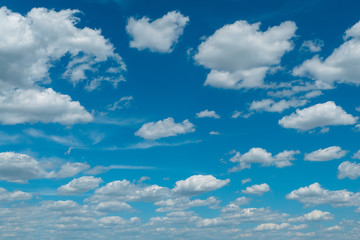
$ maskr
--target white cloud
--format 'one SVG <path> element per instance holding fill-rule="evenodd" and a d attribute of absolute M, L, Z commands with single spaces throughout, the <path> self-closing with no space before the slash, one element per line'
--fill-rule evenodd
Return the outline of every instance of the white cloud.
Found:
<path fill-rule="evenodd" d="M 278 121 L 280 125 L 285 128 L 292 128 L 301 130 L 306 131 L 314 128 L 321 127 L 336 125 L 352 125 L 356 123 L 359 117 L 355 117 L 350 114 L 346 113 L 340 106 L 337 106 L 333 101 L 329 101 L 321 104 L 317 104 L 301 110 L 297 109 L 296 112 L 284 117 Z"/>
<path fill-rule="evenodd" d="M 329 84 L 333 84 L 334 82 L 356 84 L 357 86 L 360 82 L 360 71 L 358 67 L 360 63 L 360 52 L 356 49 L 360 49 L 360 38 L 359 31 L 360 21 L 353 26 L 346 30 L 344 37 L 344 43 L 334 50 L 332 54 L 325 59 L 323 59 L 318 56 L 316 56 L 311 59 L 307 60 L 293 70 L 293 74 L 296 76 L 307 76 L 317 81 L 318 84 L 325 83 Z"/>
<path fill-rule="evenodd" d="M 314 221 L 329 221 L 334 219 L 334 217 L 331 213 L 318 210 L 313 210 L 312 212 L 305 214 L 302 216 L 295 218 L 291 218 L 290 217 L 289 222 L 294 222 L 299 221 L 303 222 Z"/>
<path fill-rule="evenodd" d="M 96 178 L 92 176 L 84 176 L 71 181 L 67 184 L 60 187 L 57 190 L 60 195 L 79 195 L 79 194 L 87 192 L 98 187 L 100 183 L 104 181 L 100 178 Z"/>
<path fill-rule="evenodd" d="M 319 52 L 321 51 L 323 46 L 324 46 L 324 42 L 318 39 L 314 40 L 310 40 L 304 41 L 301 47 L 302 49 L 306 49 L 311 52 Z"/>
<path fill-rule="evenodd" d="M 131 102 L 135 99 L 131 96 L 127 96 L 123 97 L 114 103 L 108 106 L 108 110 L 112 111 L 124 109 L 129 108 L 131 106 Z"/>
<path fill-rule="evenodd" d="M 14 182 L 25 183 L 31 179 L 37 179 L 46 177 L 47 173 L 40 165 L 38 161 L 28 155 L 11 152 L 2 152 L 0 155 L 0 179 L 10 182 Z"/>
<path fill-rule="evenodd" d="M 220 133 L 216 131 L 210 131 L 209 134 L 212 135 L 220 135 Z"/>
<path fill-rule="evenodd" d="M 185 197 L 181 197 L 179 198 L 163 200 L 154 203 L 154 205 L 159 206 L 159 208 L 155 210 L 157 211 L 155 212 L 169 212 L 182 211 L 193 207 L 208 206 L 211 208 L 217 207 L 216 206 L 221 202 L 214 197 L 210 197 L 204 200 L 198 199 L 190 200 L 189 198 Z"/>
<path fill-rule="evenodd" d="M 119 180 L 108 183 L 104 186 L 95 190 L 95 194 L 91 197 L 87 199 L 87 201 L 96 202 L 109 202 L 113 201 L 128 202 L 138 201 L 149 202 L 158 201 L 164 198 L 169 197 L 171 191 L 167 188 L 156 185 L 151 185 L 143 186 L 134 184 L 125 179 L 120 181 Z"/>
<path fill-rule="evenodd" d="M 252 181 L 252 179 L 251 178 L 248 178 L 241 180 L 241 182 L 243 185 L 247 183 Z"/>
<path fill-rule="evenodd" d="M 197 63 L 211 70 L 207 77 L 204 85 L 208 85 L 219 88 L 234 89 L 260 87 L 264 84 L 263 80 L 271 66 L 279 64 L 282 56 L 287 52 L 293 49 L 293 45 L 290 39 L 295 36 L 296 26 L 294 22 L 287 21 L 282 23 L 278 26 L 272 27 L 263 32 L 260 29 L 260 23 L 249 24 L 247 21 L 236 21 L 235 23 L 226 25 L 219 29 L 198 46 L 198 51 L 194 58 Z"/>
<path fill-rule="evenodd" d="M 28 200 L 32 198 L 32 194 L 23 192 L 21 191 L 16 191 L 10 192 L 5 189 L 0 187 L 0 202 L 4 201 L 8 202 L 17 201 Z"/>
<path fill-rule="evenodd" d="M 217 119 L 221 117 L 216 113 L 216 112 L 212 110 L 213 111 L 210 111 L 206 109 L 207 110 L 202 111 L 198 113 L 196 113 L 196 117 L 199 118 L 215 118 Z"/>
<path fill-rule="evenodd" d="M 256 184 L 246 188 L 245 190 L 242 190 L 243 193 L 248 194 L 254 195 L 258 195 L 260 196 L 269 191 L 270 191 L 270 188 L 268 184 L 264 183 L 262 184 L 256 185 Z"/>
<path fill-rule="evenodd" d="M 132 17 L 129 18 L 126 28 L 127 33 L 134 39 L 130 43 L 130 47 L 140 50 L 148 49 L 153 52 L 168 53 L 172 52 L 174 47 L 178 41 L 179 37 L 183 34 L 183 30 L 189 21 L 189 17 L 187 17 L 176 11 L 172 11 L 160 18 L 150 22 L 150 19 L 146 17 L 137 20 Z"/>
<path fill-rule="evenodd" d="M 100 202 L 95 208 L 96 211 L 107 212 L 117 212 L 125 210 L 129 210 L 132 209 L 130 205 L 124 202 L 114 201 L 111 201 L 107 202 Z"/>
<path fill-rule="evenodd" d="M 69 148 L 69 155 L 71 151 L 76 145 L 76 147 L 80 147 L 82 144 L 81 142 L 72 136 L 63 136 L 53 135 L 49 135 L 40 130 L 31 128 L 27 129 L 25 129 L 24 132 L 28 135 L 35 138 L 41 138 L 45 139 L 67 146 L 73 146 Z"/>
<path fill-rule="evenodd" d="M 273 223 L 263 223 L 265 224 L 261 224 L 254 228 L 255 231 L 262 231 L 271 230 L 269 231 L 276 230 L 283 230 L 281 229 L 289 228 L 290 226 L 290 224 L 288 223 L 277 224 Z"/>
<path fill-rule="evenodd" d="M 75 27 L 79 20 L 75 15 L 80 12 L 77 10 L 62 10 L 58 12 L 44 8 L 34 8 L 24 16 L 13 12 L 3 6 L 0 10 L 0 30 L 1 34 L 0 39 L 1 44 L 0 49 L 0 85 L 2 89 L 8 87 L 13 88 L 27 88 L 32 87 L 37 83 L 45 83 L 50 81 L 50 75 L 49 70 L 56 62 L 67 54 L 70 56 L 70 61 L 63 76 L 75 84 L 80 81 L 88 79 L 87 70 L 94 72 L 98 69 L 101 63 L 108 63 L 112 64 L 112 69 L 116 69 L 116 72 L 103 72 L 100 76 L 96 76 L 97 81 L 108 81 L 116 85 L 118 82 L 123 80 L 122 73 L 125 69 L 125 65 L 119 55 L 115 53 L 113 45 L 101 35 L 101 31 L 92 29 L 87 27 L 81 28 Z"/>
<path fill-rule="evenodd" d="M 136 136 L 139 136 L 145 139 L 149 139 L 154 140 L 161 138 L 179 135 L 179 134 L 183 134 L 193 132 L 195 131 L 195 128 L 193 124 L 187 120 L 187 119 L 180 123 L 175 123 L 173 118 L 170 117 L 163 120 L 160 120 L 156 122 L 151 122 L 143 124 L 141 128 L 136 132 L 135 133 Z"/>
<path fill-rule="evenodd" d="M 22 89 L 3 91 L 0 94 L 0 110 L 2 113 L 0 116 L 0 124 L 11 125 L 22 123 L 34 123 L 38 122 L 47 123 L 58 123 L 68 125 L 79 123 L 85 123 L 93 121 L 93 116 L 77 101 L 72 101 L 70 96 L 57 93 L 50 88 L 45 90 L 34 89 L 22 90 Z"/>
<path fill-rule="evenodd" d="M 340 149 L 342 148 L 338 146 L 332 146 L 324 149 L 319 149 L 310 153 L 306 153 L 304 159 L 304 160 L 311 161 L 328 161 L 336 159 L 339 159 L 343 157 L 347 154 L 348 151 Z"/>
<path fill-rule="evenodd" d="M 246 114 L 240 111 L 235 110 L 233 113 L 231 118 L 236 119 L 240 117 L 245 118 L 249 118 L 252 114 L 253 116 L 253 112 L 246 113 Z"/>
<path fill-rule="evenodd" d="M 355 159 L 360 159 L 360 150 L 357 151 L 357 152 L 353 154 L 352 158 Z"/>
<path fill-rule="evenodd" d="M 359 176 L 360 178 L 360 164 L 353 162 L 345 161 L 338 166 L 338 177 L 339 179 L 343 179 L 347 177 L 353 180 L 358 178 Z"/>
<path fill-rule="evenodd" d="M 308 101 L 305 99 L 300 100 L 296 99 L 288 100 L 281 100 L 278 102 L 276 102 L 272 99 L 262 99 L 264 100 L 257 101 L 253 101 L 250 106 L 250 110 L 263 111 L 274 112 L 278 112 L 280 113 L 287 109 L 291 107 L 297 107 L 305 105 Z"/>
<path fill-rule="evenodd" d="M 229 160 L 235 163 L 239 163 L 239 165 L 232 168 L 230 171 L 238 171 L 246 168 L 250 168 L 252 163 L 258 163 L 262 166 L 275 166 L 279 168 L 287 167 L 292 165 L 291 161 L 295 160 L 294 155 L 300 153 L 299 151 L 289 150 L 291 151 L 286 150 L 281 152 L 274 156 L 272 154 L 261 148 L 252 148 L 246 153 L 241 155 L 239 152 L 236 152 L 234 156 Z"/>
<path fill-rule="evenodd" d="M 226 185 L 230 182 L 230 179 L 223 180 L 217 179 L 214 176 L 210 175 L 194 175 L 184 180 L 176 181 L 175 186 L 172 191 L 175 195 L 190 196 L 197 195 L 203 193 L 216 190 Z"/>
<path fill-rule="evenodd" d="M 330 204 L 335 207 L 342 206 L 360 206 L 360 193 L 354 193 L 346 190 L 342 190 L 332 191 L 322 188 L 319 183 L 315 183 L 308 186 L 299 188 L 286 195 L 286 199 L 297 200 L 308 205 Z"/>
<path fill-rule="evenodd" d="M 48 175 L 49 178 L 65 178 L 74 176 L 81 172 L 85 171 L 85 170 L 89 169 L 90 166 L 86 163 L 77 162 L 73 163 L 67 162 L 61 166 L 60 170 L 56 172 L 57 171 L 51 171 Z"/>

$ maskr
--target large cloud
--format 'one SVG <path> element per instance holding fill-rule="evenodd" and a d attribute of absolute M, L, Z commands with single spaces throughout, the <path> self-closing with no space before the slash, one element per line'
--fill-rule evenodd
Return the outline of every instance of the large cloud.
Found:
<path fill-rule="evenodd" d="M 360 193 L 355 193 L 345 190 L 339 190 L 333 191 L 322 188 L 319 183 L 315 183 L 308 186 L 299 188 L 286 195 L 286 199 L 297 200 L 308 205 L 330 204 L 333 206 L 360 206 Z"/>
<path fill-rule="evenodd" d="M 6 202 L 15 201 L 28 200 L 32 198 L 32 194 L 23 192 L 21 191 L 16 191 L 10 192 L 5 189 L 0 187 L 0 202 L 4 201 Z"/>
<path fill-rule="evenodd" d="M 1 113 L 0 118 L 0 123 L 7 125 L 10 125 L 22 123 L 34 123 L 38 122 L 47 123 L 57 123 L 69 125 L 77 123 L 86 123 L 93 120 L 93 116 L 88 112 L 85 109 L 78 101 L 74 101 L 67 95 L 57 93 L 50 88 L 45 90 L 33 89 L 24 90 L 20 89 L 7 91 L 0 95 L 0 109 Z"/>
<path fill-rule="evenodd" d="M 0 152 L 0 179 L 10 182 L 26 183 L 29 179 L 55 178 L 64 178 L 73 176 L 89 168 L 89 165 L 82 163 L 67 163 L 61 166 L 60 170 L 56 172 L 56 170 L 49 172 L 45 169 L 42 164 L 35 159 L 25 154 L 16 153 L 12 152 Z"/>
<path fill-rule="evenodd" d="M 360 61 L 360 21 L 346 31 L 344 37 L 345 42 L 336 49 L 335 49 L 331 55 L 324 59 L 316 56 L 311 59 L 307 60 L 298 67 L 294 68 L 293 73 L 296 76 L 307 76 L 315 80 L 320 84 L 325 83 L 332 85 L 334 82 L 355 84 L 360 85 L 360 71 L 359 67 Z"/>
<path fill-rule="evenodd" d="M 199 194 L 215 190 L 221 188 L 230 182 L 230 179 L 223 180 L 217 179 L 214 176 L 210 175 L 194 175 L 184 180 L 177 181 L 175 186 L 172 191 L 177 195 L 188 196 L 196 195 Z"/>
<path fill-rule="evenodd" d="M 279 64 L 282 56 L 288 51 L 292 50 L 293 45 L 290 39 L 295 36 L 296 26 L 294 22 L 289 21 L 281 23 L 280 25 L 269 28 L 264 32 L 260 30 L 260 23 L 249 24 L 247 21 L 236 21 L 235 23 L 226 25 L 219 29 L 212 35 L 199 45 L 197 54 L 193 57 L 197 63 L 211 70 L 206 79 L 205 85 L 221 88 L 233 89 L 261 87 L 266 74 L 272 65 Z"/>
<path fill-rule="evenodd" d="M 289 221 L 291 222 L 302 221 L 300 222 L 317 221 L 326 221 L 333 220 L 334 218 L 334 217 L 331 213 L 318 210 L 313 210 L 313 211 L 296 218 L 290 218 Z"/>
<path fill-rule="evenodd" d="M 136 132 L 135 133 L 136 136 L 139 136 L 145 139 L 149 139 L 153 140 L 166 137 L 175 136 L 181 134 L 189 133 L 195 131 L 194 125 L 190 122 L 187 119 L 180 123 L 175 123 L 173 118 L 170 117 L 163 120 L 160 120 L 156 122 L 151 122 L 143 124 L 141 128 Z"/>
<path fill-rule="evenodd" d="M 360 164 L 358 163 L 353 162 L 345 161 L 338 166 L 338 177 L 339 179 L 343 179 L 347 177 L 353 180 L 359 177 L 360 177 Z"/>
<path fill-rule="evenodd" d="M 294 155 L 300 153 L 297 149 L 296 151 L 292 150 L 288 151 L 288 150 L 281 152 L 274 156 L 269 152 L 262 148 L 251 148 L 247 153 L 243 154 L 236 152 L 234 156 L 229 160 L 235 163 L 239 163 L 239 165 L 232 168 L 230 171 L 239 171 L 246 168 L 251 168 L 251 164 L 258 163 L 262 166 L 275 166 L 279 168 L 287 167 L 292 165 L 291 161 L 295 160 Z"/>
<path fill-rule="evenodd" d="M 292 128 L 301 130 L 305 131 L 319 127 L 322 127 L 336 125 L 352 125 L 356 123 L 359 117 L 355 117 L 350 114 L 346 113 L 340 106 L 337 106 L 333 101 L 329 101 L 321 104 L 317 104 L 301 110 L 297 109 L 296 112 L 284 117 L 278 121 L 280 125 L 285 128 Z"/>
<path fill-rule="evenodd" d="M 49 70 L 55 61 L 60 59 L 68 53 L 70 57 L 70 61 L 63 76 L 75 84 L 80 81 L 88 79 L 86 72 L 87 70 L 96 72 L 100 64 L 110 60 L 111 70 L 105 71 L 99 76 L 95 77 L 97 82 L 104 80 L 109 81 L 115 84 L 123 79 L 121 71 L 125 70 L 125 66 L 118 54 L 114 53 L 114 48 L 112 44 L 102 36 L 100 30 L 95 30 L 87 27 L 81 28 L 75 27 L 79 20 L 75 15 L 80 11 L 76 10 L 63 10 L 58 12 L 42 8 L 34 8 L 25 16 L 13 12 L 4 7 L 0 8 L 0 49 L 0 85 L 3 89 L 4 87 L 27 88 L 32 87 L 36 83 L 45 83 L 50 81 L 49 75 Z"/>
<path fill-rule="evenodd" d="M 340 149 L 342 148 L 338 146 L 332 146 L 324 149 L 319 149 L 310 153 L 306 153 L 305 156 L 304 160 L 311 161 L 329 161 L 335 159 L 339 159 L 343 157 L 347 154 L 348 151 Z"/>
<path fill-rule="evenodd" d="M 18 182 L 22 183 L 26 182 L 30 179 L 37 179 L 46 177 L 47 173 L 35 159 L 25 154 L 21 154 L 12 152 L 2 152 L 0 155 L 0 179 L 5 180 L 11 182 Z"/>
<path fill-rule="evenodd" d="M 129 18 L 126 28 L 127 33 L 134 39 L 130 42 L 130 47 L 140 50 L 148 49 L 153 52 L 169 53 L 173 51 L 174 46 L 177 42 L 179 37 L 183 34 L 184 29 L 189 20 L 189 18 L 176 11 L 171 11 L 173 12 L 169 12 L 161 18 L 155 20 L 151 22 L 149 18 L 145 17 L 137 20 L 133 18 L 134 17 Z"/>
<path fill-rule="evenodd" d="M 98 187 L 100 183 L 104 181 L 100 178 L 96 178 L 92 176 L 84 176 L 71 181 L 67 184 L 60 187 L 57 190 L 60 195 L 77 195 L 82 193 L 87 192 Z"/>

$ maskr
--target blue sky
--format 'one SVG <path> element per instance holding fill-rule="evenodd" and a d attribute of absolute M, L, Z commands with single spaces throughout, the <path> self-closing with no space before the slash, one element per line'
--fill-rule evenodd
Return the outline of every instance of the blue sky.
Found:
<path fill-rule="evenodd" d="M 357 1 L 220 1 L 168 1 L 112 0 L 34 1 L 4 0 L 0 9 L 0 201 L 1 239 L 278 239 L 359 239 L 360 188 L 358 183 L 360 175 L 360 148 L 357 144 L 360 128 L 358 96 L 360 80 L 360 21 Z"/>

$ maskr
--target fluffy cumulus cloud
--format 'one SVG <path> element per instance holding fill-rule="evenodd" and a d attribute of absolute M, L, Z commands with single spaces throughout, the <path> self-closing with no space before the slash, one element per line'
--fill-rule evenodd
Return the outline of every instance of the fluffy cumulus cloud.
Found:
<path fill-rule="evenodd" d="M 183 34 L 183 30 L 189 21 L 189 17 L 183 15 L 177 11 L 172 11 L 160 18 L 152 21 L 147 17 L 142 17 L 141 19 L 129 18 L 126 28 L 127 33 L 131 36 L 130 47 L 140 50 L 148 49 L 153 52 L 168 53 L 172 52 L 175 45 L 178 41 L 179 37 Z"/>
<path fill-rule="evenodd" d="M 292 165 L 291 161 L 295 160 L 294 155 L 300 153 L 300 151 L 288 150 L 281 152 L 274 156 L 262 148 L 251 148 L 247 153 L 243 154 L 236 152 L 234 156 L 229 160 L 235 163 L 239 163 L 239 165 L 232 168 L 230 171 L 239 171 L 246 168 L 251 168 L 251 164 L 256 163 L 261 164 L 261 166 L 275 166 L 279 168 L 287 167 Z"/>
<path fill-rule="evenodd" d="M 305 156 L 304 160 L 311 161 L 328 161 L 336 159 L 339 159 L 343 157 L 347 154 L 348 151 L 340 149 L 342 148 L 338 146 L 332 146 L 324 149 L 319 149 L 310 153 L 306 153 Z"/>
<path fill-rule="evenodd" d="M 87 192 L 98 187 L 100 183 L 104 181 L 100 178 L 96 178 L 92 176 L 84 176 L 71 181 L 67 184 L 60 187 L 57 190 L 60 195 L 77 195 L 82 193 Z"/>
<path fill-rule="evenodd" d="M 95 194 L 86 201 L 93 202 L 105 202 L 118 201 L 122 202 L 137 201 L 149 202 L 158 201 L 164 198 L 169 197 L 170 193 L 170 189 L 156 185 L 149 185 L 143 186 L 132 183 L 125 179 L 123 180 L 119 180 L 108 183 L 104 186 L 95 190 Z"/>
<path fill-rule="evenodd" d="M 308 186 L 299 188 L 299 189 L 293 191 L 286 196 L 287 199 L 293 200 L 297 200 L 308 205 L 330 204 L 335 207 L 342 206 L 360 206 L 360 193 L 355 193 L 345 190 L 339 190 L 333 191 L 322 188 L 319 183 L 315 183 Z"/>
<path fill-rule="evenodd" d="M 38 122 L 47 123 L 58 123 L 68 125 L 79 123 L 86 123 L 93 120 L 93 116 L 77 101 L 72 101 L 70 96 L 57 93 L 50 88 L 45 90 L 35 89 L 30 89 L 24 90 L 20 89 L 7 91 L 0 94 L 0 110 L 2 113 L 0 117 L 0 124 L 11 125 L 22 123 L 34 123 Z"/>
<path fill-rule="evenodd" d="M 10 182 L 26 183 L 29 180 L 33 179 L 54 178 L 62 178 L 71 177 L 89 168 L 89 166 L 85 163 L 66 163 L 62 165 L 58 171 L 53 170 L 49 172 L 43 166 L 50 164 L 46 162 L 40 162 L 33 158 L 25 154 L 18 153 L 12 152 L 0 152 L 0 179 Z"/>
<path fill-rule="evenodd" d="M 288 223 L 277 224 L 273 223 L 263 223 L 265 224 L 261 224 L 254 228 L 255 231 L 262 231 L 271 230 L 269 231 L 276 230 L 280 230 L 290 227 L 290 224 Z"/>
<path fill-rule="evenodd" d="M 278 112 L 280 113 L 287 109 L 291 108 L 292 107 L 297 107 L 305 105 L 308 101 L 305 99 L 300 100 L 296 99 L 288 100 L 284 100 L 284 99 L 277 102 L 276 102 L 272 99 L 262 99 L 264 100 L 257 101 L 253 101 L 250 106 L 250 110 L 262 111 L 273 112 Z"/>
<path fill-rule="evenodd" d="M 60 59 L 68 53 L 70 56 L 70 61 L 63 76 L 75 84 L 83 80 L 87 79 L 86 71 L 96 71 L 101 63 L 108 62 L 111 66 L 112 71 L 107 71 L 96 79 L 98 80 L 110 81 L 114 84 L 124 79 L 121 74 L 125 70 L 125 66 L 120 56 L 114 52 L 114 48 L 112 44 L 102 36 L 100 30 L 95 30 L 87 27 L 79 28 L 75 25 L 80 21 L 75 15 L 80 12 L 77 10 L 63 10 L 59 12 L 42 8 L 34 8 L 25 16 L 15 13 L 3 6 L 0 10 L 0 30 L 2 33 L 0 37 L 0 87 L 30 88 L 37 83 L 45 83 L 50 81 L 49 75 L 49 70 L 55 61 Z"/>
<path fill-rule="evenodd" d="M 226 185 L 230 182 L 230 179 L 222 180 L 218 179 L 211 175 L 194 175 L 184 180 L 177 181 L 174 188 L 172 189 L 173 193 L 177 195 L 187 196 L 191 196 L 207 192 L 216 190 Z"/>
<path fill-rule="evenodd" d="M 341 179 L 348 178 L 353 180 L 358 178 L 359 176 L 360 178 L 360 164 L 353 162 L 345 161 L 338 166 L 338 178 Z"/>
<path fill-rule="evenodd" d="M 300 130 L 305 131 L 313 129 L 319 127 L 323 127 L 337 125 L 352 125 L 356 123 L 359 117 L 355 117 L 345 112 L 342 107 L 338 106 L 332 101 L 327 101 L 329 102 L 314 105 L 307 108 L 301 110 L 297 109 L 296 112 L 290 115 L 286 116 L 279 120 L 280 125 L 285 128 L 291 128 Z"/>
<path fill-rule="evenodd" d="M 159 208 L 155 210 L 158 212 L 169 212 L 182 211 L 193 207 L 208 206 L 212 208 L 216 207 L 220 202 L 219 200 L 214 197 L 210 197 L 204 200 L 200 199 L 197 199 L 191 200 L 187 197 L 179 197 L 181 198 L 176 198 L 172 199 L 162 200 L 154 203 L 154 205 L 159 206 Z"/>
<path fill-rule="evenodd" d="M 5 189 L 0 187 L 0 202 L 4 202 L 2 201 L 8 202 L 17 201 L 28 200 L 32 198 L 32 194 L 23 192 L 21 191 L 16 191 L 10 192 Z"/>
<path fill-rule="evenodd" d="M 265 183 L 257 185 L 258 184 L 256 184 L 246 188 L 245 190 L 242 190 L 243 193 L 248 194 L 254 195 L 258 195 L 260 196 L 269 191 L 270 191 L 270 188 L 268 184 Z"/>
<path fill-rule="evenodd" d="M 193 132 L 195 131 L 195 126 L 188 120 L 187 119 L 180 123 L 176 123 L 173 118 L 170 117 L 163 120 L 160 120 L 156 122 L 151 122 L 143 124 L 141 128 L 136 132 L 135 133 L 136 136 L 139 136 L 145 139 L 155 140 L 161 138 L 179 135 L 179 134 L 183 134 Z"/>
<path fill-rule="evenodd" d="M 74 176 L 81 172 L 82 172 L 90 168 L 90 166 L 86 163 L 77 162 L 71 163 L 72 162 L 68 162 L 64 164 L 63 164 L 58 171 L 51 171 L 48 175 L 49 178 L 65 178 Z"/>
<path fill-rule="evenodd" d="M 220 117 L 216 112 L 212 110 L 213 111 L 210 111 L 206 109 L 207 110 L 202 111 L 198 113 L 196 113 L 196 117 L 199 118 L 220 118 Z"/>
<path fill-rule="evenodd" d="M 11 182 L 15 182 L 24 183 L 31 179 L 36 179 L 43 178 L 47 176 L 47 172 L 43 169 L 38 161 L 31 157 L 25 154 L 16 153 L 12 152 L 2 152 L 0 155 L 0 179 Z"/>
<path fill-rule="evenodd" d="M 294 22 L 289 21 L 281 23 L 280 25 L 269 28 L 265 31 L 260 31 L 260 23 L 251 24 L 245 21 L 236 21 L 235 23 L 226 25 L 219 29 L 198 46 L 198 51 L 194 57 L 195 61 L 206 68 L 211 70 L 207 77 L 205 84 L 213 87 L 230 89 L 251 88 L 263 86 L 265 77 L 271 66 L 279 64 L 282 56 L 293 48 L 291 38 L 295 36 L 295 32 L 297 28 Z"/>
<path fill-rule="evenodd" d="M 300 222 L 317 221 L 329 221 L 334 219 L 334 217 L 331 213 L 318 210 L 313 210 L 312 212 L 305 214 L 302 216 L 295 218 L 290 218 L 289 221 L 291 222 L 302 221 Z"/>
<path fill-rule="evenodd" d="M 356 84 L 357 86 L 360 82 L 360 71 L 358 67 L 360 63 L 360 21 L 350 28 L 347 29 L 344 35 L 344 43 L 334 50 L 331 55 L 324 59 L 316 56 L 311 59 L 307 60 L 293 70 L 293 74 L 296 76 L 307 76 L 317 81 L 318 85 L 324 83 L 332 85 L 334 82 Z"/>

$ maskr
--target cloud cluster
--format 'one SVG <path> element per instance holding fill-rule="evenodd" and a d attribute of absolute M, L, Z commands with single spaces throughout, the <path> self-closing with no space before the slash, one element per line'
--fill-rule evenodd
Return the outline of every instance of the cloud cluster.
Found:
<path fill-rule="evenodd" d="M 338 178 L 341 179 L 348 178 L 353 180 L 358 178 L 359 176 L 360 178 L 360 164 L 358 163 L 346 161 L 345 161 L 339 165 L 338 168 Z"/>
<path fill-rule="evenodd" d="M 280 25 L 269 28 L 265 31 L 260 31 L 260 23 L 251 24 L 245 21 L 236 21 L 235 23 L 226 25 L 219 29 L 198 46 L 198 51 L 194 57 L 195 61 L 206 68 L 211 70 L 207 77 L 204 85 L 220 88 L 233 89 L 262 87 L 264 83 L 263 81 L 271 66 L 279 64 L 282 56 L 293 48 L 291 40 L 294 36 L 297 28 L 294 22 L 289 21 L 281 23 Z"/>
<path fill-rule="evenodd" d="M 84 176 L 71 181 L 67 184 L 60 187 L 57 190 L 60 195 L 77 195 L 82 193 L 87 192 L 98 187 L 100 183 L 104 181 L 100 178 L 96 178 L 92 176 Z"/>
<path fill-rule="evenodd" d="M 319 210 L 314 210 L 311 212 L 307 213 L 302 216 L 295 218 L 291 218 L 290 217 L 289 222 L 294 222 L 299 221 L 303 222 L 316 221 L 329 221 L 334 219 L 334 215 L 328 212 L 324 212 Z"/>
<path fill-rule="evenodd" d="M 175 45 L 178 41 L 179 37 L 183 34 L 183 30 L 189 21 L 189 17 L 184 16 L 180 12 L 176 11 L 172 11 L 160 18 L 152 21 L 147 17 L 142 17 L 141 19 L 129 18 L 126 28 L 127 33 L 132 37 L 132 41 L 130 41 L 130 47 L 140 50 L 148 49 L 153 52 L 168 53 L 172 52 Z"/>

